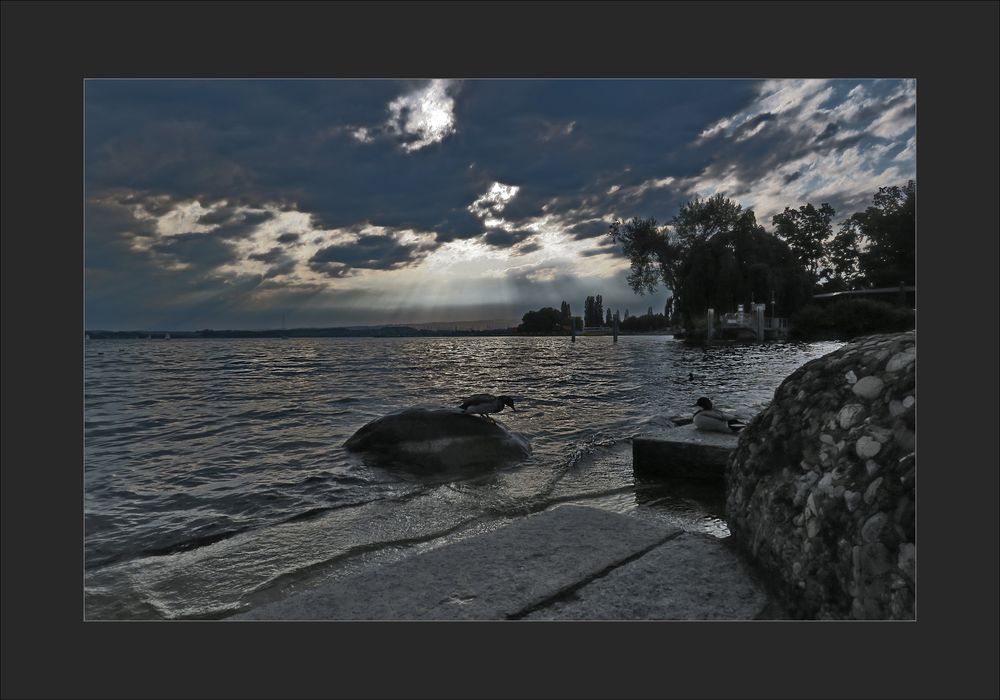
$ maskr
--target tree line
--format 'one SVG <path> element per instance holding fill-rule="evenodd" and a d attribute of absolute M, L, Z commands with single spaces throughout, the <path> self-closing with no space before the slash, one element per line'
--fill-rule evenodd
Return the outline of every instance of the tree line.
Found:
<path fill-rule="evenodd" d="M 662 226 L 652 217 L 613 221 L 608 233 L 612 240 L 621 244 L 632 265 L 626 281 L 636 294 L 653 293 L 661 282 L 673 292 L 665 315 L 691 329 L 710 307 L 724 313 L 740 304 L 767 303 L 775 316 L 791 316 L 808 304 L 816 292 L 915 284 L 915 184 L 911 180 L 904 186 L 880 187 L 870 206 L 845 218 L 834 233 L 835 210 L 827 203 L 789 208 L 772 217 L 773 232 L 757 223 L 754 212 L 719 194 L 704 199 L 697 197 L 683 205 L 667 225 Z"/>
<path fill-rule="evenodd" d="M 571 332 L 575 322 L 578 332 L 585 327 L 611 327 L 614 321 L 614 315 L 610 308 L 604 310 L 602 294 L 586 297 L 584 304 L 584 317 L 573 317 L 570 305 L 563 300 L 558 310 L 553 307 L 545 307 L 525 313 L 520 324 L 515 332 L 533 334 L 567 334 Z M 614 312 L 619 315 L 619 326 L 621 330 L 641 332 L 664 329 L 670 324 L 664 313 L 654 314 L 651 305 L 643 316 L 632 316 L 626 307 L 623 317 L 618 311 Z"/>

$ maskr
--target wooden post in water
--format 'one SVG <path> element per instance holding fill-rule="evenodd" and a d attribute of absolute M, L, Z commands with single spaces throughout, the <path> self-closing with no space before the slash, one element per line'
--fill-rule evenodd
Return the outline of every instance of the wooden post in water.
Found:
<path fill-rule="evenodd" d="M 571 341 L 575 343 L 576 341 L 576 332 L 575 317 L 571 317 Z"/>
<path fill-rule="evenodd" d="M 618 335 L 619 321 L 618 312 L 615 312 L 613 319 L 613 342 L 617 343 L 618 339 Z"/>
<path fill-rule="evenodd" d="M 759 343 L 765 341 L 764 315 L 766 306 L 763 304 L 755 304 L 752 306 L 753 312 L 753 326 L 756 339 Z"/>

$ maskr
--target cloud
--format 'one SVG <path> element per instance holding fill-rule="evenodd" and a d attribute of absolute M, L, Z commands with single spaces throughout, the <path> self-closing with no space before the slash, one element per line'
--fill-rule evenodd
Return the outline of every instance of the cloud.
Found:
<path fill-rule="evenodd" d="M 511 248 L 533 234 L 531 230 L 509 230 L 496 229 L 489 231 L 483 236 L 481 240 L 488 245 L 495 247 L 504 249 Z"/>
<path fill-rule="evenodd" d="M 347 276 L 351 271 L 351 266 L 335 260 L 325 260 L 319 253 L 310 260 L 309 265 L 316 272 L 331 278 L 339 278 Z"/>
<path fill-rule="evenodd" d="M 620 247 L 604 245 L 608 223 L 616 217 L 652 216 L 666 223 L 691 196 L 723 192 L 755 210 L 762 224 L 783 207 L 828 201 L 844 216 L 864 206 L 879 186 L 901 183 L 915 174 L 915 82 L 903 80 L 738 81 L 387 81 L 97 81 L 85 86 L 86 283 L 88 318 L 180 323 L 265 322 L 280 304 L 306 308 L 316 321 L 378 316 L 389 298 L 415 317 L 425 313 L 406 301 L 418 289 L 442 309 L 466 303 L 463 290 L 484 289 L 484 296 L 468 304 L 534 304 L 529 294 L 572 296 L 577 275 L 592 295 L 625 288 Z"/>
<path fill-rule="evenodd" d="M 517 194 L 520 188 L 516 186 L 504 184 L 500 182 L 494 182 L 488 191 L 476 199 L 469 207 L 469 211 L 475 215 L 484 219 L 491 216 L 499 216 L 507 205 Z"/>
<path fill-rule="evenodd" d="M 391 270 L 411 265 L 423 258 L 427 254 L 419 244 L 402 242 L 392 235 L 382 235 L 362 234 L 350 242 L 330 245 L 320 249 L 309 259 L 310 266 L 328 275 L 330 267 L 339 270 L 341 265 L 351 268 L 362 268 L 380 270 Z M 339 274 L 332 276 L 343 276 Z"/>
<path fill-rule="evenodd" d="M 575 120 L 563 123 L 544 121 L 544 119 L 538 133 L 538 140 L 542 142 L 547 142 L 568 137 L 573 133 L 577 123 Z"/>
<path fill-rule="evenodd" d="M 374 139 L 374 135 L 370 133 L 368 129 L 364 127 L 358 127 L 350 132 L 352 138 L 362 143 L 371 143 Z"/>
<path fill-rule="evenodd" d="M 590 219 L 570 226 L 566 231 L 574 238 L 580 240 L 594 238 L 602 236 L 608 233 L 609 227 L 609 223 L 603 220 L 597 219 Z"/>
<path fill-rule="evenodd" d="M 274 219 L 277 215 L 275 211 L 244 211 L 236 214 L 223 225 L 213 230 L 215 235 L 224 238 L 243 238 L 264 223 Z"/>
<path fill-rule="evenodd" d="M 699 135 L 697 146 L 712 157 L 710 162 L 696 175 L 677 179 L 678 188 L 687 196 L 723 193 L 756 212 L 758 220 L 769 225 L 771 216 L 787 206 L 827 202 L 846 215 L 866 202 L 879 186 L 900 183 L 913 176 L 915 151 L 899 150 L 903 157 L 894 162 L 888 142 L 915 132 L 915 84 L 911 81 L 866 81 L 790 80 L 762 82 L 756 100 L 741 111 L 713 123 Z"/>
<path fill-rule="evenodd" d="M 236 257 L 234 249 L 214 235 L 209 233 L 188 233 L 171 236 L 155 243 L 151 247 L 154 252 L 160 255 L 174 258 L 180 264 L 186 266 L 193 266 L 203 269 L 212 269 L 234 261 Z"/>
<path fill-rule="evenodd" d="M 390 115 L 386 123 L 387 129 L 403 138 L 402 148 L 409 153 L 442 141 L 456 131 L 454 110 L 455 106 L 454 100 L 448 93 L 453 86 L 453 81 L 445 80 L 431 80 L 425 87 L 401 96 L 389 103 L 388 110 Z M 367 137 L 367 132 L 362 128 L 363 135 Z"/>
<path fill-rule="evenodd" d="M 271 265 L 264 274 L 264 280 L 277 277 L 290 275 L 295 269 L 297 265 L 296 259 L 286 256 L 282 256 L 277 259 L 276 264 Z"/>
<path fill-rule="evenodd" d="M 273 263 L 283 257 L 283 249 L 279 246 L 271 249 L 264 253 L 253 253 L 248 256 L 249 259 L 267 263 Z"/>
<path fill-rule="evenodd" d="M 513 250 L 517 255 L 527 255 L 542 249 L 542 247 L 537 241 L 516 246 Z"/>

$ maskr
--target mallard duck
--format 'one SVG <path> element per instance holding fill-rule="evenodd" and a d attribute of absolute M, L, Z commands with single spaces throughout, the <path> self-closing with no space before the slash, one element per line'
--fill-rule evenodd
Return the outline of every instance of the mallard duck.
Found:
<path fill-rule="evenodd" d="M 738 432 L 747 426 L 737 418 L 728 416 L 719 410 L 713 409 L 712 403 L 707 397 L 700 397 L 696 403 L 699 408 L 694 414 L 693 423 L 698 429 L 731 433 Z"/>
<path fill-rule="evenodd" d="M 461 410 L 466 413 L 482 415 L 488 419 L 493 420 L 488 414 L 501 412 L 505 406 L 509 406 L 514 412 L 515 410 L 512 397 L 504 395 L 499 396 L 495 396 L 491 394 L 477 394 L 464 399 L 460 406 Z"/>

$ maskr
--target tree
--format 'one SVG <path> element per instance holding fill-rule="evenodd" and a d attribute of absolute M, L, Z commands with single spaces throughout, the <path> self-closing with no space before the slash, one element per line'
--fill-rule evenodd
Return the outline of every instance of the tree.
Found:
<path fill-rule="evenodd" d="M 676 284 L 676 270 L 680 257 L 680 245 L 670 240 L 666 227 L 660 228 L 655 218 L 642 219 L 635 217 L 628 221 L 616 220 L 610 225 L 608 233 L 612 241 L 621 243 L 625 254 L 630 259 L 631 269 L 626 281 L 637 294 L 653 293 L 661 281 L 672 290 Z"/>
<path fill-rule="evenodd" d="M 584 322 L 586 326 L 601 326 L 604 322 L 603 305 L 602 295 L 595 296 L 587 296 L 585 303 Z"/>
<path fill-rule="evenodd" d="M 881 187 L 873 197 L 873 204 L 863 212 L 853 214 L 843 225 L 842 232 L 845 242 L 854 239 L 857 256 L 858 271 L 867 285 L 876 287 L 915 283 L 915 183 L 911 180 L 904 186 Z"/>
<path fill-rule="evenodd" d="M 772 223 L 778 236 L 787 243 L 800 262 L 813 276 L 815 280 L 830 276 L 827 245 L 832 237 L 832 221 L 835 211 L 829 204 L 823 203 L 818 210 L 808 202 L 797 210 L 786 207 L 783 212 L 772 217 Z"/>
<path fill-rule="evenodd" d="M 650 331 L 665 328 L 669 325 L 666 317 L 661 314 L 650 314 L 641 316 L 631 316 L 621 322 L 620 327 L 622 331 L 631 331 L 635 332 Z"/>
<path fill-rule="evenodd" d="M 546 333 L 561 332 L 563 328 L 563 316 L 562 312 L 551 307 L 544 307 L 536 311 L 528 311 L 522 318 L 522 323 L 518 327 L 516 331 L 526 333 Z"/>
<path fill-rule="evenodd" d="M 571 322 L 572 316 L 570 306 L 566 301 L 561 301 L 561 313 L 565 322 L 568 324 Z"/>
<path fill-rule="evenodd" d="M 613 241 L 622 243 L 624 253 L 630 259 L 631 267 L 627 282 L 636 294 L 653 293 L 661 280 L 675 297 L 682 297 L 682 275 L 695 246 L 719 233 L 732 230 L 744 215 L 741 206 L 720 194 L 705 199 L 696 197 L 681 207 L 668 226 L 659 227 L 655 218 L 644 219 L 636 217 L 626 222 L 616 219 L 609 228 L 609 235 Z M 682 305 L 677 301 L 674 308 L 681 309 Z"/>
<path fill-rule="evenodd" d="M 610 227 L 609 234 L 613 241 L 621 242 L 633 268 L 627 280 L 635 293 L 653 292 L 660 280 L 671 290 L 670 313 L 679 313 L 685 326 L 691 329 L 695 318 L 703 316 L 709 306 L 720 310 L 733 309 L 738 303 L 749 305 L 752 299 L 766 299 L 773 291 L 782 314 L 789 315 L 811 298 L 812 279 L 787 244 L 756 223 L 753 211 L 744 211 L 740 205 L 719 195 L 706 199 L 696 198 L 683 206 L 668 227 L 658 228 L 654 219 L 633 219 L 628 222 L 616 221 Z"/>
<path fill-rule="evenodd" d="M 721 193 L 705 199 L 696 197 L 681 207 L 678 213 L 671 222 L 682 247 L 688 249 L 697 242 L 707 240 L 719 233 L 732 230 L 744 214 L 741 205 L 727 198 Z"/>
<path fill-rule="evenodd" d="M 612 312 L 610 308 L 608 308 L 606 314 L 605 325 L 607 326 L 611 326 L 613 321 L 612 316 Z"/>
<path fill-rule="evenodd" d="M 860 254 L 860 243 L 858 230 L 854 223 L 849 219 L 841 223 L 841 228 L 831 241 L 828 256 L 830 273 L 825 288 L 829 291 L 842 291 L 850 288 L 860 279 L 860 270 L 858 262 Z"/>

